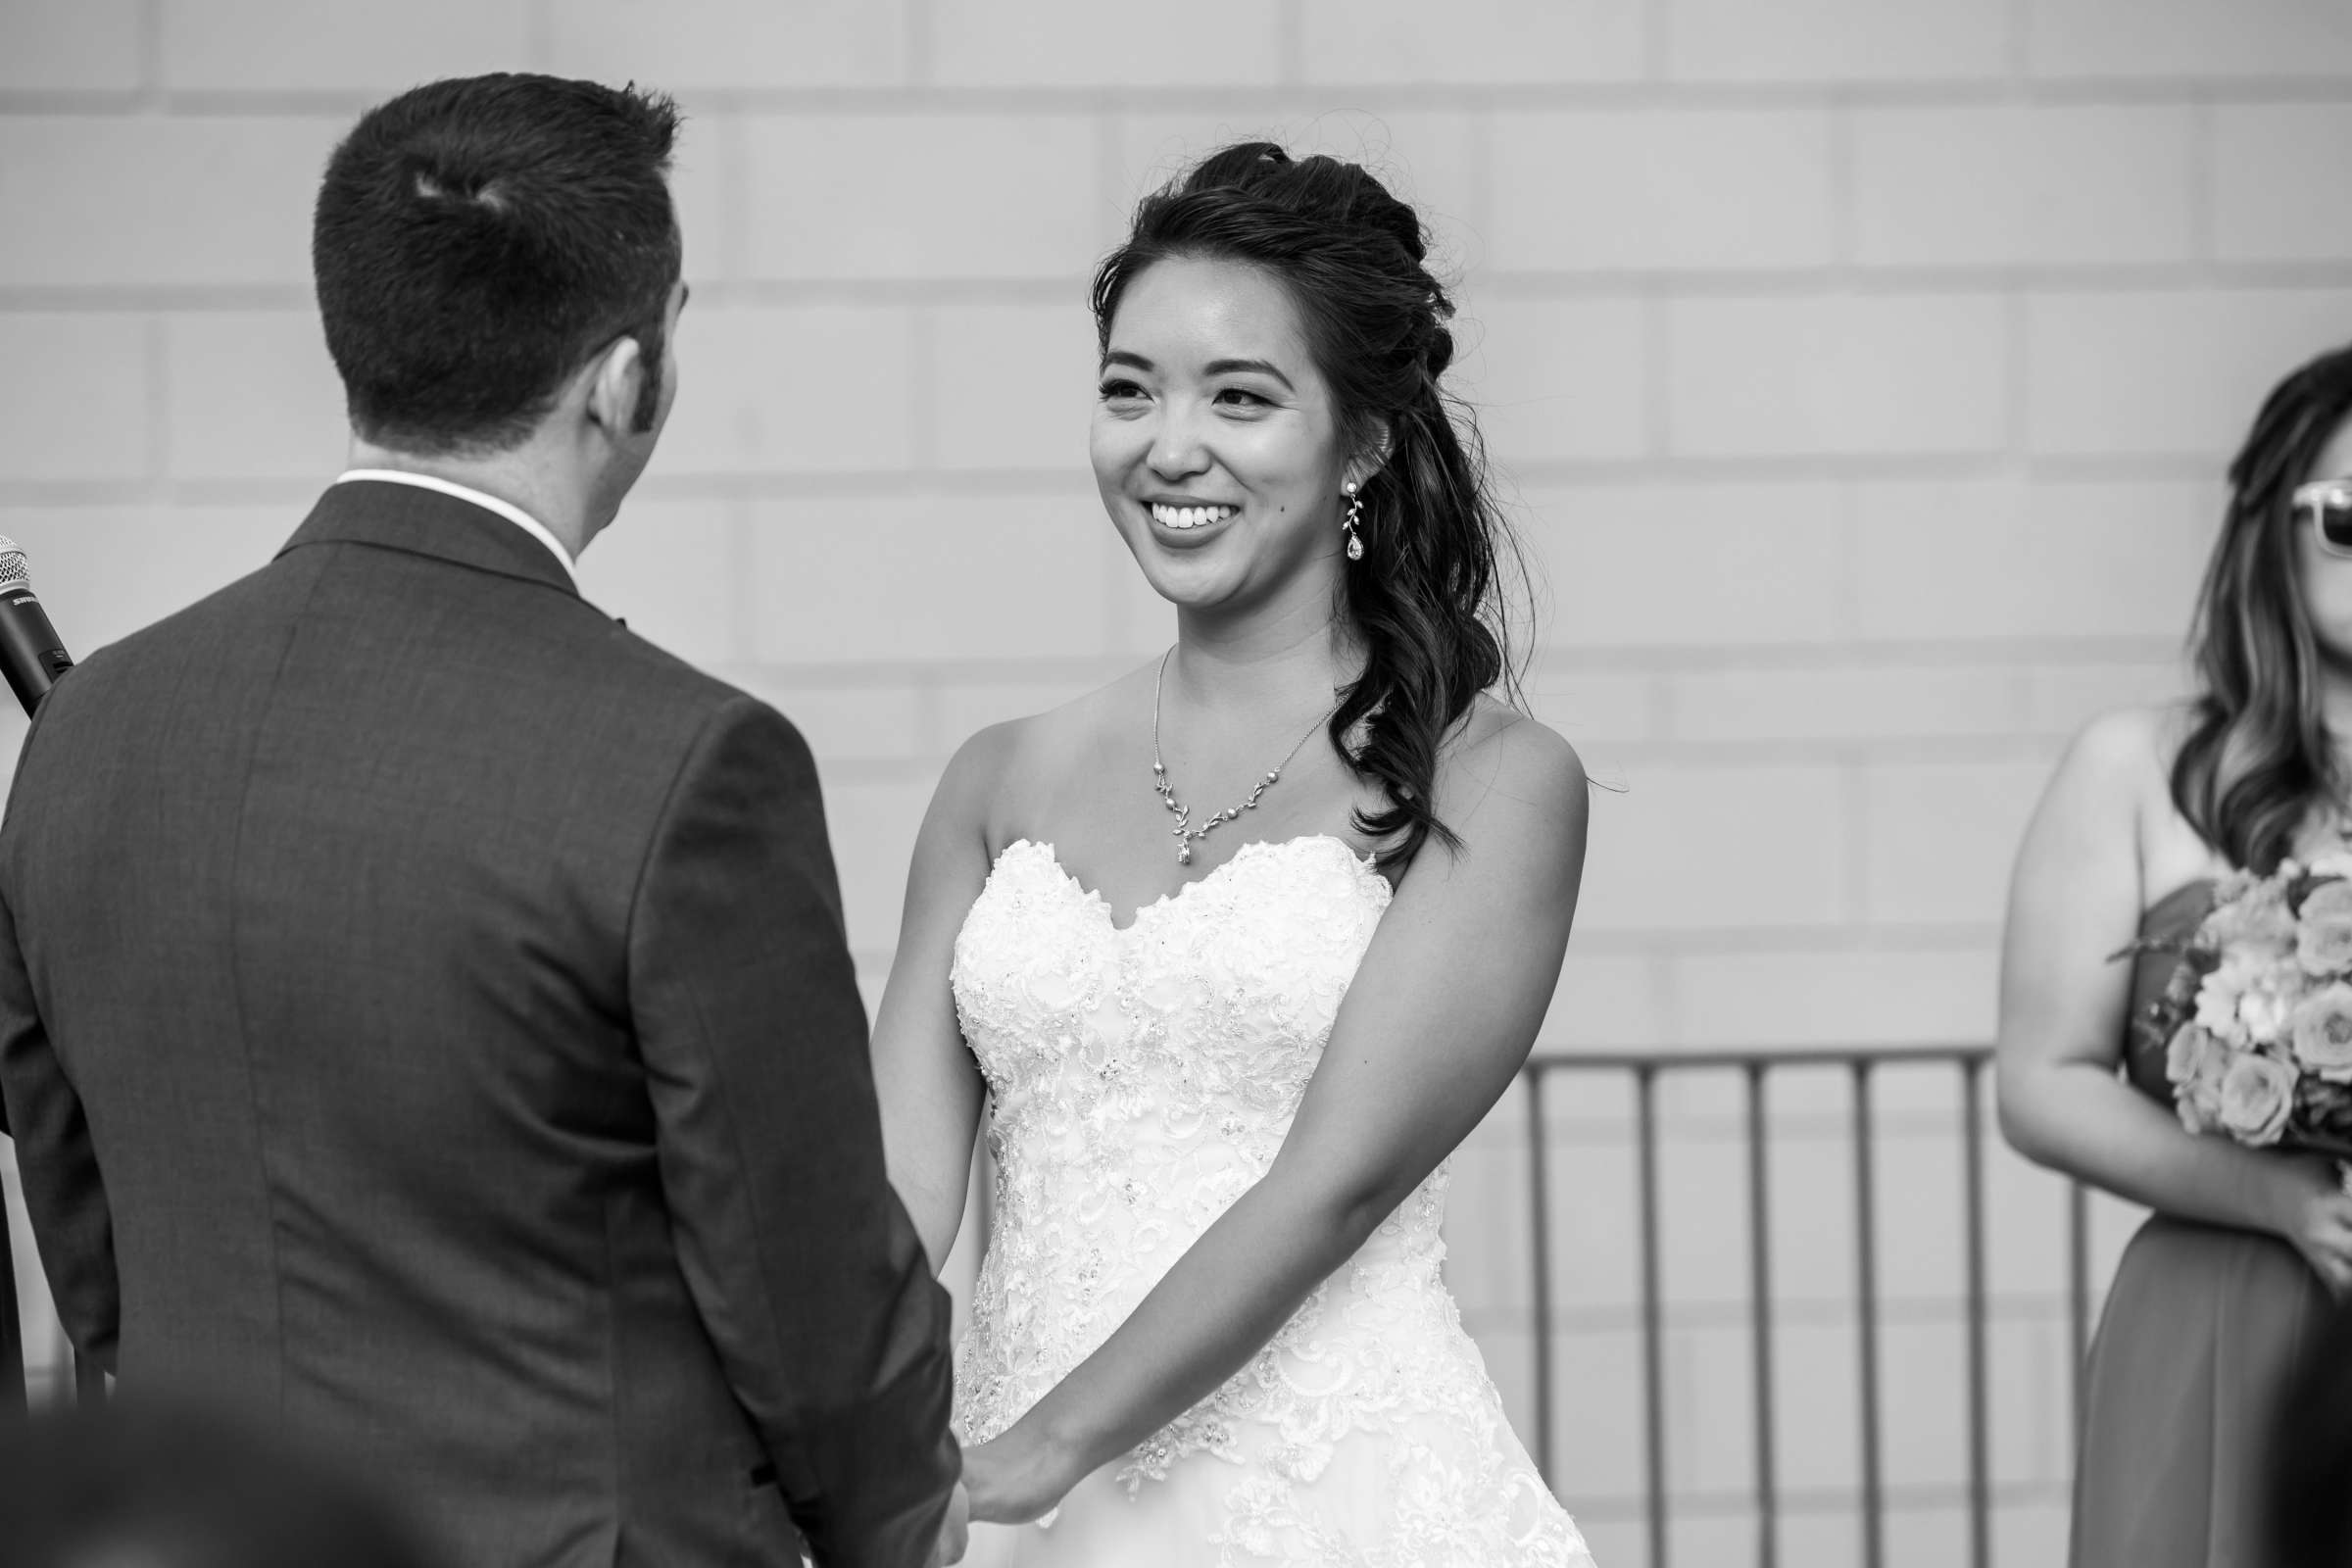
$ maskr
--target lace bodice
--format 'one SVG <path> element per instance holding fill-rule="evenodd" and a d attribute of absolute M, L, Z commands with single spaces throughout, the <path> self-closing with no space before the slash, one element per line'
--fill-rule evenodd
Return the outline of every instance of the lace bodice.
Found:
<path fill-rule="evenodd" d="M 1390 901 L 1390 885 L 1339 838 L 1246 844 L 1229 861 L 1116 927 L 1107 904 L 1068 875 L 1049 845 L 1017 840 L 1000 855 L 956 940 L 952 983 L 959 1020 L 992 1093 L 996 1212 L 957 1370 L 956 1424 L 970 1442 L 996 1437 L 1106 1339 L 1200 1234 L 1271 1166 L 1331 1032 L 1343 999 Z M 1220 1561 L 1584 1563 L 1574 1529 L 1524 1461 L 1440 1275 L 1446 1168 L 1443 1163 L 1305 1302 L 1270 1344 L 1218 1391 L 1132 1452 L 1116 1473 L 1131 1496 L 1200 1455 L 1236 1466 Z M 1420 1507 L 1448 1541 L 1465 1529 L 1493 1532 L 1456 1559 L 1391 1532 L 1400 1556 L 1367 1555 L 1321 1534 L 1300 1499 L 1348 1438 L 1432 1423 L 1470 1442 L 1441 1463 L 1421 1440 L 1384 1446 L 1400 1519 Z"/>

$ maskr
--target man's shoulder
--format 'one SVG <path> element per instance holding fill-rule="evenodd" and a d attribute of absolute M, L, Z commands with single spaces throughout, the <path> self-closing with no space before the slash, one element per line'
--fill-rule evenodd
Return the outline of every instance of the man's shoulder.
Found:
<path fill-rule="evenodd" d="M 589 618 L 574 625 L 583 640 L 582 655 L 596 662 L 594 668 L 581 670 L 599 682 L 609 679 L 625 683 L 647 697 L 705 714 L 738 702 L 751 700 L 749 693 L 629 629 L 623 621 L 606 615 L 582 603 Z"/>
<path fill-rule="evenodd" d="M 44 714 L 87 708 L 115 710 L 148 692 L 161 696 L 220 678 L 225 664 L 255 658 L 274 606 L 289 601 L 295 586 L 282 562 L 263 565 L 165 615 L 101 646 L 79 648 L 72 625 L 61 627 L 61 635 L 78 662 L 62 677 L 44 708 Z"/>
<path fill-rule="evenodd" d="M 466 684 L 504 686 L 477 712 L 537 719 L 520 727 L 535 731 L 570 712 L 595 716 L 587 730 L 624 729 L 641 745 L 660 749 L 663 736 L 682 746 L 719 710 L 748 699 L 740 689 L 654 644 L 583 599 L 543 585 L 449 567 L 442 594 L 340 593 L 333 584 L 331 552 L 294 551 L 87 656 L 49 699 L 60 719 L 106 711 L 119 720 L 166 702 L 211 710 L 237 728 L 232 712 L 261 691 L 313 687 L 352 689 L 406 682 L 414 692 Z"/>

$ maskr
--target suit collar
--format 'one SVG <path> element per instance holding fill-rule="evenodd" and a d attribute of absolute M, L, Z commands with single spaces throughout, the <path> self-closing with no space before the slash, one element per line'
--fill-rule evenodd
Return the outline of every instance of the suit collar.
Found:
<path fill-rule="evenodd" d="M 458 497 L 419 486 L 369 479 L 353 479 L 334 484 L 325 492 L 280 554 L 309 546 L 335 543 L 359 543 L 415 554 L 543 585 L 577 598 L 578 589 L 564 564 L 543 543 L 494 512 Z"/>

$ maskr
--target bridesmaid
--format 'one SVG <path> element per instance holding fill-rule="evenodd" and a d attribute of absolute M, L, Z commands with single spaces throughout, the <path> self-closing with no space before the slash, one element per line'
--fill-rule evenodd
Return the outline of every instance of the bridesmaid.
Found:
<path fill-rule="evenodd" d="M 2085 1568 L 2285 1568 L 2264 1548 L 2265 1450 L 2288 1370 L 2329 1315 L 2329 1294 L 2352 1288 L 2352 1207 L 2330 1161 L 2188 1135 L 2168 1108 L 2126 1081 L 2127 1018 L 2161 992 L 2177 959 L 2161 953 L 2112 959 L 2136 937 L 2178 938 L 2202 921 L 2219 876 L 2345 848 L 2352 813 L 2352 347 L 2317 358 L 2275 389 L 2230 471 L 2231 501 L 2201 590 L 2190 645 L 2199 690 L 2191 700 L 2105 713 L 2076 736 L 2035 812 L 2015 868 L 2005 936 L 1997 1069 L 2000 1127 L 2021 1154 L 2155 1210 L 2124 1252 L 2091 1352 L 2075 1493 L 2071 1564 Z"/>

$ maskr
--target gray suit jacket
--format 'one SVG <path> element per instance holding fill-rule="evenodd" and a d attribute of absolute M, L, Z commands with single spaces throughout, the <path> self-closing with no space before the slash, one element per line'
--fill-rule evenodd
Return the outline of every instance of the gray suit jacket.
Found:
<path fill-rule="evenodd" d="M 929 1550 L 958 1465 L 949 1413 L 948 1302 L 885 1176 L 865 1036 L 809 753 L 774 710 L 661 653 L 583 603 L 545 547 L 479 507 L 411 486 L 355 480 L 332 487 L 271 565 L 83 662 L 45 701 L 26 744 L 0 838 L 0 1075 L 43 1262 L 74 1342 L 137 1390 L 186 1384 L 245 1401 L 346 1450 L 436 1523 L 455 1562 L 491 1567 L 792 1562 L 788 1510 L 820 1563 L 912 1565 Z"/>

